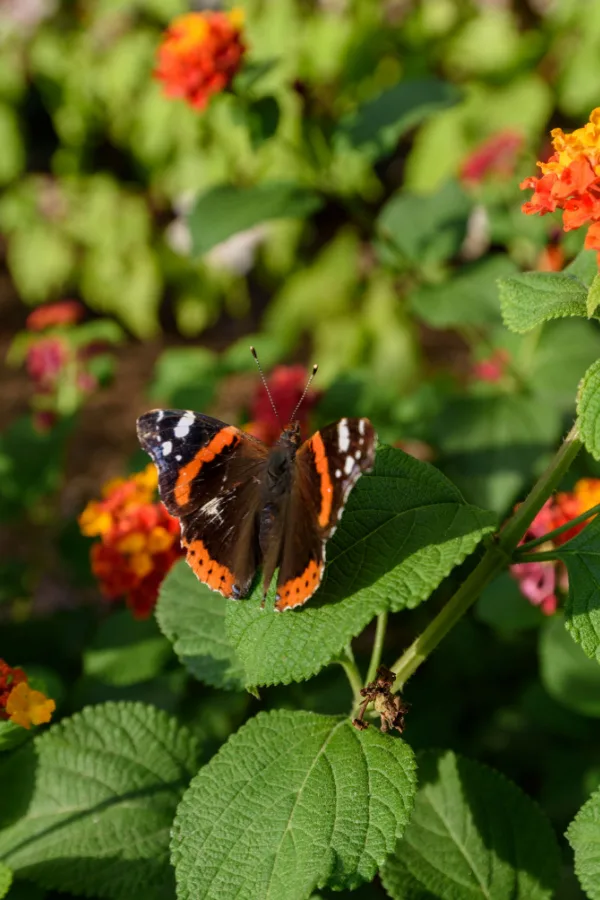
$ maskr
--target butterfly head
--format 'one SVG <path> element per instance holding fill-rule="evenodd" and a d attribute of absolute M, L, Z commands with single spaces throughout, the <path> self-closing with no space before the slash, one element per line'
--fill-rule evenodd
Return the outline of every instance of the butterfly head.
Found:
<path fill-rule="evenodd" d="M 300 428 L 300 424 L 295 417 L 307 393 L 311 383 L 319 367 L 315 364 L 302 394 L 291 416 L 290 423 L 284 428 L 282 428 L 282 433 L 278 443 L 282 446 L 290 448 L 294 450 L 298 448 L 301 442 Z M 278 422 L 281 426 L 281 421 L 276 407 L 270 392 L 268 384 L 260 364 L 255 348 L 251 345 L 250 350 L 256 362 L 266 391 Z"/>
<path fill-rule="evenodd" d="M 285 448 L 289 448 L 295 451 L 300 445 L 302 441 L 301 434 L 300 424 L 297 420 L 289 423 L 283 430 L 278 443 Z"/>

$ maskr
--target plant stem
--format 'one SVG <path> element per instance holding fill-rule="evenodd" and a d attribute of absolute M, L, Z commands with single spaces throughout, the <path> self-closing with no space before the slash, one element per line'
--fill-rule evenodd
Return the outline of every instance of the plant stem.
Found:
<path fill-rule="evenodd" d="M 513 558 L 515 563 L 526 563 L 540 561 L 549 561 L 551 560 L 556 561 L 558 557 L 556 551 L 552 550 L 553 551 L 545 551 L 536 553 L 522 554 L 516 554 Z"/>
<path fill-rule="evenodd" d="M 357 706 L 362 700 L 360 692 L 362 685 L 362 681 L 360 673 L 354 659 L 354 657 L 351 649 L 349 645 L 344 651 L 344 655 L 339 657 L 336 661 L 342 666 L 348 679 L 353 695 L 353 708 Z"/>
<path fill-rule="evenodd" d="M 397 677 L 393 690 L 399 690 L 476 600 L 485 586 L 505 567 L 510 564 L 511 556 L 519 541 L 543 505 L 558 485 L 575 458 L 581 446 L 574 425 L 554 457 L 529 494 L 491 544 L 478 564 L 441 611 L 395 663 L 391 668 Z"/>
<path fill-rule="evenodd" d="M 367 684 L 375 680 L 376 674 L 380 664 L 387 625 L 388 617 L 387 609 L 377 616 L 376 629 L 371 657 L 365 683 Z"/>
<path fill-rule="evenodd" d="M 514 556 L 519 556 L 526 553 L 531 549 L 553 540 L 557 536 L 583 522 L 600 512 L 600 504 L 597 504 L 593 507 L 559 527 L 538 538 L 529 541 L 519 546 Z"/>

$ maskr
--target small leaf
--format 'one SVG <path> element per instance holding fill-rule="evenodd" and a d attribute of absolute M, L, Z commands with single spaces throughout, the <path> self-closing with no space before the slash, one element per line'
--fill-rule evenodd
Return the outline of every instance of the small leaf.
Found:
<path fill-rule="evenodd" d="M 265 96 L 255 101 L 248 106 L 246 113 L 251 142 L 254 149 L 259 148 L 263 143 L 271 138 L 276 133 L 280 119 L 280 109 L 277 100 L 274 96 Z"/>
<path fill-rule="evenodd" d="M 546 817 L 533 801 L 508 779 L 492 769 L 448 751 L 428 751 L 418 755 L 420 789 L 416 796 L 413 816 L 393 856 L 386 861 L 381 874 L 385 888 L 394 900 L 472 900 L 475 896 L 496 900 L 550 900 L 559 878 L 560 853 L 555 836 Z"/>
<path fill-rule="evenodd" d="M 503 318 L 506 326 L 517 333 L 525 333 L 543 322 L 562 317 L 587 315 L 587 290 L 584 284 L 572 275 L 552 272 L 529 272 L 499 281 L 500 297 Z"/>
<path fill-rule="evenodd" d="M 589 288 L 598 273 L 598 265 L 597 252 L 593 250 L 582 249 L 573 260 L 565 269 L 565 273 L 575 276 L 580 281 Z"/>
<path fill-rule="evenodd" d="M 298 184 L 283 182 L 268 182 L 245 188 L 225 184 L 214 187 L 198 198 L 189 218 L 189 225 L 192 236 L 194 253 L 201 255 L 234 234 L 248 229 L 264 221 L 281 218 L 306 218 L 320 208 L 322 201 L 318 195 Z"/>
<path fill-rule="evenodd" d="M 333 889 L 354 888 L 362 881 L 372 879 L 406 825 L 411 810 L 416 781 L 412 751 L 402 740 L 383 735 L 374 727 L 359 733 L 348 720 L 303 712 L 278 711 L 259 714 L 239 730 L 193 780 L 179 807 L 173 829 L 172 861 L 175 866 L 179 900 L 302 900 L 327 882 Z"/>
<path fill-rule="evenodd" d="M 497 282 L 498 278 L 510 276 L 516 271 L 516 266 L 506 255 L 496 255 L 458 270 L 450 280 L 441 284 L 423 286 L 410 295 L 410 304 L 415 313 L 424 321 L 436 328 L 447 328 L 466 323 L 470 325 L 483 325 L 500 321 L 500 309 Z"/>
<path fill-rule="evenodd" d="M 597 790 L 581 808 L 567 829 L 566 836 L 575 854 L 575 871 L 583 889 L 590 900 L 600 900 L 600 790 Z"/>
<path fill-rule="evenodd" d="M 547 623 L 541 632 L 539 649 L 540 659 L 540 672 L 542 683 L 550 696 L 567 708 L 585 716 L 600 717 L 600 668 L 597 662 L 588 658 L 581 647 L 573 641 L 565 629 L 562 615 L 555 615 Z"/>
<path fill-rule="evenodd" d="M 169 347 L 161 353 L 155 364 L 152 381 L 148 390 L 148 395 L 152 402 L 175 408 L 204 410 L 213 402 L 219 375 L 218 360 L 214 353 L 206 349 L 198 347 L 180 347 Z M 246 354 L 250 356 L 246 345 Z"/>
<path fill-rule="evenodd" d="M 0 900 L 8 895 L 13 879 L 13 874 L 11 869 L 10 869 L 0 862 Z"/>
<path fill-rule="evenodd" d="M 226 631 L 245 669 L 248 686 L 308 679 L 338 655 L 353 636 L 357 635 L 375 615 L 385 609 L 396 610 L 414 607 L 427 598 L 449 572 L 472 551 L 485 534 L 493 530 L 495 519 L 493 514 L 465 503 L 456 488 L 434 468 L 392 448 L 378 450 L 374 472 L 361 478 L 352 492 L 338 529 L 326 548 L 328 564 L 323 582 L 318 592 L 304 607 L 279 614 L 272 611 L 273 587 L 267 599 L 267 609 L 261 609 L 262 589 L 260 583 L 246 601 L 227 604 Z"/>
<path fill-rule="evenodd" d="M 160 674 L 171 653 L 170 643 L 160 634 L 154 619 L 139 621 L 134 619 L 129 610 L 121 610 L 112 614 L 102 622 L 84 655 L 84 671 L 86 675 L 96 678 L 105 684 L 116 686 L 126 686 L 149 680 Z"/>
<path fill-rule="evenodd" d="M 436 112 L 454 105 L 460 98 L 460 92 L 451 84 L 433 78 L 410 81 L 404 81 L 388 89 L 374 99 L 367 102 L 342 120 L 333 140 L 342 149 L 353 147 L 373 161 L 392 152 L 401 136 Z"/>
<path fill-rule="evenodd" d="M 0 720 L 0 751 L 4 751 L 12 749 L 27 740 L 31 735 L 29 731 L 21 726 L 10 721 Z"/>
<path fill-rule="evenodd" d="M 378 234 L 386 246 L 414 264 L 436 263 L 448 259 L 457 253 L 466 235 L 468 218 L 472 203 L 470 199 L 457 182 L 449 181 L 434 195 L 417 195 L 401 192 L 393 195 L 380 212 L 377 223 Z"/>
<path fill-rule="evenodd" d="M 30 799 L 22 817 L 0 832 L 0 857 L 17 873 L 49 889 L 119 900 L 141 897 L 162 900 L 172 895 L 172 873 L 168 864 L 169 832 L 177 803 L 197 766 L 198 753 L 195 739 L 164 712 L 138 703 L 110 703 L 88 708 L 48 730 L 35 741 L 38 759 L 35 781 L 31 772 Z M 29 745 L 8 757 L 8 765 L 19 772 L 18 761 Z"/>
<path fill-rule="evenodd" d="M 585 374 L 580 385 L 577 401 L 577 411 L 578 417 L 577 422 L 580 436 L 586 448 L 596 460 L 600 460 L 600 360 L 596 360 L 590 367 Z"/>
<path fill-rule="evenodd" d="M 588 657 L 600 663 L 600 609 L 598 603 L 600 592 L 600 519 L 597 515 L 582 531 L 555 551 L 556 556 L 566 564 L 569 578 L 569 592 L 565 610 L 565 624 L 572 637 L 582 648 Z"/>
<path fill-rule="evenodd" d="M 600 302 L 600 274 L 597 273 L 594 278 L 588 292 L 587 301 L 587 313 L 589 319 L 595 314 Z"/>
<path fill-rule="evenodd" d="M 243 689 L 245 680 L 243 669 L 226 635 L 225 622 L 227 603 L 223 597 L 199 582 L 187 563 L 182 560 L 172 568 L 161 587 L 156 613 L 157 619 L 163 632 L 172 643 L 175 651 L 183 665 L 199 680 L 217 687 L 232 689 Z"/>

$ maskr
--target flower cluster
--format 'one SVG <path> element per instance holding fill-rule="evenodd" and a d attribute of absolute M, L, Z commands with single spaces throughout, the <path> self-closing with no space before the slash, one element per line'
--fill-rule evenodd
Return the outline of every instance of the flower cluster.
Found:
<path fill-rule="evenodd" d="M 80 529 L 84 535 L 101 539 L 91 547 L 91 565 L 103 593 L 110 601 L 124 597 L 135 618 L 145 618 L 150 614 L 156 602 L 161 582 L 175 561 L 181 555 L 179 523 L 156 498 L 157 474 L 153 464 L 149 464 L 144 471 L 128 479 L 114 479 L 104 486 L 101 500 L 89 502 L 79 518 Z"/>
<path fill-rule="evenodd" d="M 538 538 L 565 525 L 600 502 L 600 479 L 580 479 L 572 491 L 559 493 L 547 501 L 535 518 L 523 539 L 522 543 Z M 558 604 L 557 589 L 565 593 L 568 589 L 568 580 L 566 571 L 561 562 L 549 560 L 519 563 L 510 567 L 511 574 L 517 579 L 521 593 L 533 604 L 539 606 L 545 614 L 550 615 L 555 612 Z M 582 530 L 586 526 L 584 520 L 537 548 L 543 551 L 552 549 L 563 544 Z"/>
<path fill-rule="evenodd" d="M 53 426 L 59 417 L 70 414 L 75 411 L 85 397 L 97 387 L 97 379 L 89 369 L 89 361 L 106 347 L 95 342 L 81 340 L 75 328 L 84 315 L 84 307 L 75 300 L 66 300 L 42 305 L 29 314 L 26 321 L 26 332 L 17 336 L 12 353 L 14 362 L 24 362 L 33 387 L 31 403 L 34 411 L 34 422 L 41 431 Z"/>
<path fill-rule="evenodd" d="M 284 425 L 289 422 L 301 398 L 307 382 L 307 373 L 303 365 L 279 366 L 274 369 L 267 382 L 275 406 Z M 264 387 L 261 382 L 257 387 L 251 409 L 252 421 L 245 426 L 245 430 L 268 444 L 274 443 L 280 435 L 281 427 Z M 320 391 L 312 391 L 307 394 L 297 412 L 296 417 L 300 424 L 302 436 L 307 436 L 309 414 L 322 395 Z"/>
<path fill-rule="evenodd" d="M 241 35 L 243 15 L 239 9 L 228 13 L 210 11 L 188 13 L 175 19 L 168 28 L 158 51 L 158 64 L 154 76 L 162 82 L 167 96 L 181 97 L 194 109 L 203 110 L 212 96 L 225 90 L 231 83 L 233 78 L 240 68 L 246 48 Z"/>
<path fill-rule="evenodd" d="M 0 720 L 8 720 L 27 729 L 34 725 L 38 725 L 49 722 L 55 709 L 55 702 L 47 697 L 40 691 L 32 689 L 29 685 L 26 673 L 20 668 L 10 667 L 4 660 L 0 658 Z"/>
<path fill-rule="evenodd" d="M 533 197 L 521 207 L 526 214 L 545 214 L 559 209 L 563 210 L 563 230 L 570 231 L 589 223 L 584 247 L 600 251 L 600 107 L 594 109 L 587 124 L 567 135 L 559 127 L 551 132 L 554 152 L 547 161 L 537 163 L 543 173 L 541 177 L 530 177 L 521 182 L 521 189 L 534 189 Z"/>

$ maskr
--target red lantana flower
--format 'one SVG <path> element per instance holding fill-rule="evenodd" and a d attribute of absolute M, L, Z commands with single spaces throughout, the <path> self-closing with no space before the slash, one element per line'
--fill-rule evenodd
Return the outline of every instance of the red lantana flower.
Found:
<path fill-rule="evenodd" d="M 55 702 L 47 697 L 40 691 L 34 690 L 29 686 L 27 676 L 23 669 L 9 666 L 4 660 L 0 658 L 0 720 L 8 720 L 27 729 L 34 725 L 38 725 L 49 722 L 55 709 Z"/>
<path fill-rule="evenodd" d="M 521 189 L 534 189 L 533 197 L 521 207 L 526 214 L 545 214 L 559 209 L 563 210 L 563 230 L 569 231 L 589 224 L 584 246 L 600 253 L 600 107 L 592 110 L 589 123 L 567 135 L 559 127 L 551 132 L 554 152 L 546 162 L 537 162 L 542 172 L 542 177 L 530 177 L 521 182 Z"/>
<path fill-rule="evenodd" d="M 308 377 L 305 368 L 299 364 L 295 366 L 279 366 L 274 369 L 267 382 L 274 403 L 282 423 L 288 424 L 307 384 Z M 280 437 L 281 427 L 263 384 L 258 384 L 251 409 L 252 421 L 245 426 L 245 430 L 268 444 L 274 443 Z M 307 436 L 309 414 L 322 395 L 320 391 L 311 391 L 306 396 L 297 412 L 296 417 L 300 424 L 302 436 Z"/>
<path fill-rule="evenodd" d="M 98 536 L 101 540 L 91 547 L 91 566 L 103 593 L 110 601 L 124 597 L 135 618 L 146 618 L 151 612 L 157 600 L 160 584 L 175 561 L 182 555 L 179 524 L 156 499 L 157 475 L 154 465 L 150 463 L 145 470 L 129 479 L 116 479 L 104 485 L 102 501 L 90 501 L 79 518 L 80 529 L 85 536 Z"/>
<path fill-rule="evenodd" d="M 84 308 L 80 303 L 74 300 L 65 300 L 54 303 L 46 304 L 38 307 L 28 315 L 26 322 L 26 328 L 30 331 L 41 331 L 51 327 L 74 324 L 82 319 L 84 312 Z"/>
<path fill-rule="evenodd" d="M 523 144 L 523 135 L 519 132 L 509 129 L 505 129 L 491 136 L 469 154 L 462 164 L 460 174 L 463 181 L 473 183 L 479 183 L 486 177 L 490 175 L 508 176 L 513 173 L 519 152 Z"/>
<path fill-rule="evenodd" d="M 167 96 L 183 98 L 189 105 L 198 110 L 204 109 L 212 96 L 226 89 L 240 68 L 246 48 L 242 38 L 243 13 L 238 9 L 230 12 L 194 12 L 176 18 L 169 27 L 158 50 L 158 63 L 154 76 L 162 82 Z"/>

